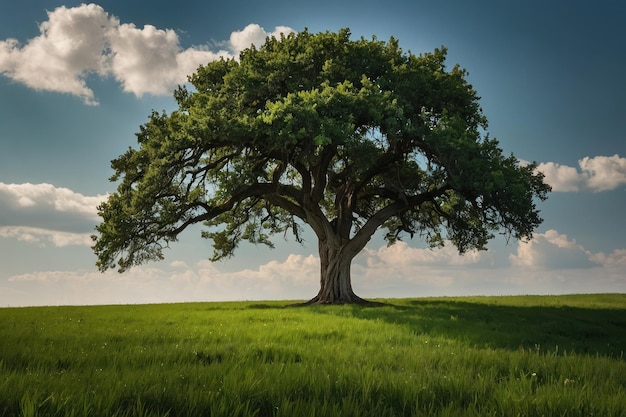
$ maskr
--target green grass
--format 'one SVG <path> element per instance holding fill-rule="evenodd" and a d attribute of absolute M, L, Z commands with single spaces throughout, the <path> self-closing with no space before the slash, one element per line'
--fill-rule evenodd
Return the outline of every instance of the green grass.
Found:
<path fill-rule="evenodd" d="M 284 309 L 285 302 L 249 303 L 203 303 L 160 305 L 25 308 L 0 309 L 0 416 L 459 416 L 626 416 L 626 295 L 581 295 L 550 297 L 480 297 L 386 300 L 383 307 L 343 306 L 316 306 Z"/>

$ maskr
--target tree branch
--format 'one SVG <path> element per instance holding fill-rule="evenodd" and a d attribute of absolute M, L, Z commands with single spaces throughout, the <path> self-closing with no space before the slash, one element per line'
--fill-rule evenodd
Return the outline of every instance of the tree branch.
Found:
<path fill-rule="evenodd" d="M 262 196 L 273 192 L 275 188 L 275 185 L 271 183 L 256 183 L 252 185 L 244 187 L 239 187 L 228 200 L 216 206 L 212 206 L 206 203 L 200 202 L 194 202 L 193 205 L 202 207 L 207 211 L 199 216 L 192 217 L 168 233 L 169 236 L 174 237 L 179 234 L 189 226 L 203 221 L 207 221 L 212 219 L 219 215 L 231 210 L 236 204 L 248 198 L 258 196 Z M 187 211 L 191 206 L 190 204 L 185 211 Z"/>
<path fill-rule="evenodd" d="M 448 188 L 447 184 L 431 191 L 412 196 L 402 199 L 395 200 L 390 204 L 379 210 L 367 220 L 351 240 L 348 246 L 350 246 L 349 250 L 359 252 L 363 249 L 376 231 L 380 227 L 388 220 L 394 216 L 398 216 L 409 210 L 415 210 L 427 201 L 434 201 L 435 198 L 445 193 Z M 399 219 L 403 222 L 405 220 Z"/>

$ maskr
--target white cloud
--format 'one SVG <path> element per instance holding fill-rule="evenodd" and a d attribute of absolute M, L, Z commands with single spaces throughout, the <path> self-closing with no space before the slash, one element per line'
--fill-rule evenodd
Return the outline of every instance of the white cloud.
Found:
<path fill-rule="evenodd" d="M 105 75 L 106 35 L 119 24 L 116 19 L 107 15 L 101 7 L 93 4 L 72 8 L 60 7 L 48 13 L 48 20 L 39 25 L 40 35 L 32 39 L 22 47 L 15 38 L 0 42 L 0 72 L 12 79 L 35 89 L 67 93 L 81 97 L 86 104 L 96 104 L 93 91 L 87 87 L 85 80 L 86 73 L 94 72 Z"/>
<path fill-rule="evenodd" d="M 612 156 L 600 156 L 592 158 L 586 157 L 580 160 L 579 164 L 584 176 L 586 177 L 586 187 L 594 191 L 603 191 L 615 189 L 619 186 L 626 184 L 626 158 L 622 158 L 616 154 Z"/>
<path fill-rule="evenodd" d="M 491 255 L 485 252 L 471 251 L 461 256 L 452 244 L 448 244 L 442 248 L 414 248 L 402 241 L 390 246 L 383 246 L 376 250 L 366 248 L 355 260 L 352 270 L 353 274 L 353 285 L 363 296 L 374 297 L 389 296 L 432 295 L 444 293 L 449 294 L 457 289 L 465 287 L 463 282 L 469 282 L 468 276 L 491 264 Z"/>
<path fill-rule="evenodd" d="M 200 65 L 216 60 L 221 56 L 228 57 L 229 53 L 222 51 L 215 53 L 208 50 L 193 48 L 182 50 L 176 33 L 172 29 L 162 30 L 148 24 L 142 29 L 138 29 L 132 24 L 123 24 L 108 33 L 108 44 L 112 52 L 109 56 L 109 70 L 122 85 L 125 92 L 129 92 L 139 97 L 146 93 L 154 95 L 169 95 L 176 85 L 185 83 L 188 76 L 195 72 Z"/>
<path fill-rule="evenodd" d="M 562 192 L 573 192 L 586 190 L 597 192 L 612 190 L 626 184 L 626 159 L 616 154 L 611 156 L 584 157 L 578 161 L 579 168 L 567 166 L 552 162 L 548 162 L 539 164 L 537 169 L 545 175 L 545 181 L 553 187 L 553 191 Z"/>
<path fill-rule="evenodd" d="M 100 6 L 93 4 L 84 4 L 70 8 L 62 6 L 48 13 L 48 20 L 39 25 L 40 35 L 21 45 L 19 41 L 11 38 L 0 42 L 0 73 L 31 88 L 74 95 L 80 97 L 87 105 L 96 105 L 98 101 L 86 81 L 89 74 L 97 74 L 103 77 L 112 76 L 122 85 L 125 92 L 129 92 L 139 97 L 144 94 L 167 95 L 179 84 L 184 84 L 188 78 L 200 65 L 224 57 L 232 57 L 251 44 L 261 45 L 267 37 L 292 32 L 291 28 L 279 26 L 270 34 L 256 24 L 249 25 L 241 31 L 234 32 L 228 45 L 230 49 L 213 52 L 206 46 L 182 49 L 177 33 L 171 29 L 159 29 L 151 25 L 146 25 L 141 29 L 130 23 L 121 24 L 118 18 L 110 15 Z"/>
<path fill-rule="evenodd" d="M 429 266 L 435 265 L 440 266 L 459 266 L 475 264 L 481 261 L 484 252 L 474 251 L 470 251 L 462 255 L 458 251 L 451 243 L 441 248 L 428 249 L 412 248 L 405 242 L 400 241 L 393 245 L 389 246 L 383 246 L 375 252 L 369 251 L 369 256 L 368 261 L 373 264 L 375 262 L 381 262 L 390 268 L 400 267 Z"/>
<path fill-rule="evenodd" d="M 281 281 L 302 282 L 311 281 L 316 282 L 319 277 L 319 273 L 320 263 L 319 258 L 312 255 L 306 256 L 290 254 L 285 261 L 281 262 L 275 260 L 259 267 L 257 276 L 270 280 L 279 277 Z"/>
<path fill-rule="evenodd" d="M 170 267 L 175 268 L 188 268 L 187 264 L 183 261 L 177 260 L 170 262 Z"/>
<path fill-rule="evenodd" d="M 282 34 L 286 36 L 295 31 L 287 26 L 277 26 L 273 32 L 269 33 L 264 30 L 259 24 L 249 24 L 242 30 L 233 32 L 230 37 L 230 46 L 237 56 L 242 51 L 252 45 L 259 46 L 264 44 L 267 37 L 276 37 L 278 40 Z"/>
<path fill-rule="evenodd" d="M 67 188 L 59 187 L 47 183 L 33 184 L 29 183 L 15 184 L 8 184 L 0 182 L 0 206 L 10 207 L 24 209 L 24 208 L 37 207 L 62 212 L 68 212 L 88 217 L 93 219 L 97 219 L 97 206 L 107 198 L 107 195 L 87 196 L 75 192 Z"/>
<path fill-rule="evenodd" d="M 51 242 L 55 247 L 75 246 L 91 246 L 93 243 L 89 233 L 76 233 L 52 230 L 35 227 L 21 226 L 0 226 L 0 237 L 7 238 L 11 238 L 30 243 L 36 243 L 44 245 Z"/>
<path fill-rule="evenodd" d="M 573 167 L 562 165 L 552 162 L 538 164 L 537 170 L 541 172 L 545 175 L 545 182 L 552 186 L 552 191 L 559 192 L 575 192 L 580 190 L 584 179 L 577 169 Z"/>
<path fill-rule="evenodd" d="M 602 254 L 593 254 L 587 250 L 574 239 L 570 239 L 567 235 L 559 233 L 555 230 L 549 230 L 544 233 L 537 233 L 530 241 L 519 241 L 516 253 L 509 255 L 509 259 L 512 265 L 518 267 L 525 267 L 545 269 L 566 269 L 589 268 L 600 265 L 600 259 L 606 256 Z"/>
<path fill-rule="evenodd" d="M 626 249 L 617 249 L 612 252 L 608 254 L 602 253 L 590 254 L 590 259 L 594 262 L 600 265 L 607 266 L 618 266 L 623 268 L 626 267 Z"/>
<path fill-rule="evenodd" d="M 233 298 L 242 299 L 275 298 L 277 294 L 288 294 L 292 297 L 302 296 L 314 291 L 314 287 L 319 281 L 319 258 L 312 256 L 306 256 L 291 254 L 283 261 L 273 260 L 261 265 L 256 269 L 245 269 L 232 272 L 226 272 L 219 269 L 220 265 L 206 260 L 200 261 L 191 267 L 182 262 L 174 262 L 170 265 L 176 268 L 170 276 L 170 280 L 195 286 L 199 291 L 201 287 L 209 288 L 214 297 L 217 294 L 228 294 L 225 299 Z"/>
<path fill-rule="evenodd" d="M 98 221 L 97 206 L 106 199 L 107 195 L 85 196 L 68 189 L 44 183 L 40 184 L 8 184 L 0 182 L 0 237 L 42 245 L 51 244 L 57 247 L 74 246 L 92 246 L 90 235 Z"/>

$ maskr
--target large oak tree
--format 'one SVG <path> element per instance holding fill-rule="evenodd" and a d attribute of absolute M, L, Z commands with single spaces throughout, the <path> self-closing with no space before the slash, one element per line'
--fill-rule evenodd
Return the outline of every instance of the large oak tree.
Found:
<path fill-rule="evenodd" d="M 483 248 L 496 232 L 517 239 L 530 238 L 541 220 L 535 201 L 545 199 L 549 190 L 535 164 L 522 164 L 514 155 L 505 156 L 497 141 L 486 134 L 487 121 L 479 105 L 479 97 L 466 78 L 468 73 L 460 67 L 445 68 L 446 48 L 417 56 L 400 50 L 398 40 L 351 40 L 348 29 L 335 33 L 301 33 L 267 39 L 263 47 L 244 50 L 238 59 L 219 60 L 201 67 L 189 79 L 194 89 L 180 88 L 173 94 L 180 108 L 170 114 L 154 112 L 137 134 L 139 147 L 130 149 L 112 162 L 118 189 L 98 209 L 103 221 L 97 227 L 94 246 L 99 270 L 118 267 L 121 272 L 146 261 L 163 258 L 162 251 L 188 227 L 201 222 L 207 227 L 202 236 L 213 240 L 213 261 L 231 256 L 242 240 L 270 245 L 272 235 L 290 232 L 301 242 L 301 226 L 309 226 L 317 236 L 320 262 L 320 290 L 311 303 L 347 303 L 364 301 L 352 291 L 350 269 L 353 258 L 364 248 L 377 229 L 383 228 L 390 245 L 405 235 L 418 235 L 434 247 L 450 241 L 461 252 Z"/>

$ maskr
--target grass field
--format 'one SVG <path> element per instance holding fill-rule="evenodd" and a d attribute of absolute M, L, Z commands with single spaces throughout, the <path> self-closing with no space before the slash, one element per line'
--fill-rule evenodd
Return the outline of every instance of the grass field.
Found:
<path fill-rule="evenodd" d="M 341 306 L 315 306 L 285 309 L 286 302 L 248 303 L 202 303 L 159 305 L 24 308 L 0 309 L 0 416 L 475 416 L 626 416 L 626 295 L 581 295 L 573 296 L 478 297 L 383 300 L 385 307 Z"/>

